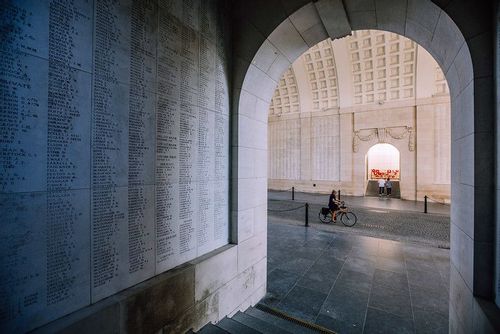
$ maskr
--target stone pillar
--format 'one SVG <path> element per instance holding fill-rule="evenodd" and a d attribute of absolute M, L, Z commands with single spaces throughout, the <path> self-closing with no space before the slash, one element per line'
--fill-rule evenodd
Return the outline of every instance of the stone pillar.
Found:
<path fill-rule="evenodd" d="M 344 113 L 343 114 L 341 110 L 340 119 L 340 180 L 342 184 L 346 183 L 350 183 L 352 181 L 353 167 L 352 161 L 353 157 L 353 113 Z"/>
<path fill-rule="evenodd" d="M 300 121 L 300 181 L 308 181 L 312 179 L 311 168 L 311 118 L 309 113 L 302 113 Z"/>

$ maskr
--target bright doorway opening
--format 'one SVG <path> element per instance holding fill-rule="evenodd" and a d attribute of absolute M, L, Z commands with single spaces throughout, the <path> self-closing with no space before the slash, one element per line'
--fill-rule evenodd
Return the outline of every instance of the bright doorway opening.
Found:
<path fill-rule="evenodd" d="M 370 148 L 367 154 L 367 174 L 368 180 L 386 179 L 389 178 L 395 180 L 400 180 L 400 153 L 398 149 L 392 145 L 384 143 L 380 144 L 376 144 Z"/>

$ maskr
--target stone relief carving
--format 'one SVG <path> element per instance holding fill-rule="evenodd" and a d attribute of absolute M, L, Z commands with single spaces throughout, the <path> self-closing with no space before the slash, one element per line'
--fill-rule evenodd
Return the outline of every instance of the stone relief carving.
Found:
<path fill-rule="evenodd" d="M 378 143 L 386 143 L 387 136 L 397 140 L 400 140 L 408 137 L 408 147 L 409 151 L 415 151 L 415 133 L 413 127 L 405 126 L 396 126 L 398 127 L 375 128 L 363 129 L 357 130 L 353 132 L 353 151 L 354 153 L 358 152 L 359 146 L 359 141 L 369 142 L 373 140 L 377 136 Z"/>

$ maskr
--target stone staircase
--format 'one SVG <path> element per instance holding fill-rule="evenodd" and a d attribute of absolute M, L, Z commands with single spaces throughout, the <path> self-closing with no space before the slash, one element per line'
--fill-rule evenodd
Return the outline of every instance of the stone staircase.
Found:
<path fill-rule="evenodd" d="M 255 334 L 259 333 L 266 334 L 274 334 L 278 333 L 289 334 L 316 334 L 320 333 L 329 334 L 335 334 L 335 332 L 314 324 L 289 316 L 282 312 L 258 303 L 255 307 L 251 307 L 244 312 L 238 312 L 231 318 L 226 317 L 216 324 L 208 324 L 196 332 L 191 331 L 186 334 L 191 334 L 196 333 L 201 334 Z"/>
<path fill-rule="evenodd" d="M 378 191 L 379 190 L 378 183 L 376 180 L 369 180 L 368 183 L 365 194 L 365 196 L 379 196 Z M 392 180 L 392 192 L 391 197 L 394 198 L 400 198 L 400 183 L 401 182 Z"/>

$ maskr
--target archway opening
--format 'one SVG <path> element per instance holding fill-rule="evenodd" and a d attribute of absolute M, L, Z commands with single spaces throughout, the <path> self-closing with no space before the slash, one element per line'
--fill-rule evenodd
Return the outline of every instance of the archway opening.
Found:
<path fill-rule="evenodd" d="M 262 120 L 273 94 L 271 90 L 279 81 L 280 76 L 301 53 L 328 36 L 337 38 L 357 29 L 381 29 L 399 33 L 421 44 L 434 56 L 449 82 L 451 102 L 451 157 L 452 171 L 449 175 L 451 182 L 452 201 L 455 205 L 451 213 L 452 248 L 450 280 L 455 289 L 451 289 L 451 298 L 450 321 L 456 328 L 472 328 L 472 324 L 456 319 L 456 311 L 464 309 L 471 311 L 467 305 L 461 305 L 453 291 L 462 291 L 472 300 L 472 290 L 477 295 L 491 298 L 491 284 L 473 285 L 475 278 L 491 282 L 493 275 L 482 275 L 474 270 L 482 266 L 490 268 L 492 262 L 487 249 L 479 245 L 472 235 L 476 235 L 474 228 L 481 227 L 481 231 L 490 229 L 493 223 L 485 223 L 493 213 L 493 191 L 485 186 L 478 192 L 476 187 L 493 174 L 490 169 L 484 178 L 474 172 L 474 168 L 482 159 L 487 166 L 493 167 L 492 141 L 476 131 L 479 123 L 474 121 L 476 115 L 483 115 L 482 110 L 488 109 L 474 102 L 480 93 L 473 78 L 481 72 L 472 68 L 470 44 L 465 41 L 461 31 L 446 13 L 430 1 L 406 2 L 395 1 L 361 11 L 362 5 L 338 8 L 325 2 L 311 3 L 299 9 L 299 5 L 288 9 L 289 18 L 279 21 L 272 33 L 267 21 L 262 20 L 254 22 L 258 30 L 263 31 L 263 43 L 256 43 L 261 48 L 246 59 L 246 49 L 242 49 L 242 57 L 248 65 L 242 67 L 238 125 L 249 124 L 256 129 L 253 139 L 266 132 L 267 123 Z M 376 129 L 365 129 L 366 136 L 357 139 L 372 139 Z M 414 143 L 409 139 L 408 151 L 413 153 Z M 310 161 L 312 157 L 301 155 L 300 161 Z M 486 141 L 488 145 L 475 145 L 478 139 Z M 237 144 L 243 148 L 239 140 L 244 141 L 247 137 L 239 135 Z M 238 183 L 238 188 L 246 186 L 248 182 L 244 180 Z M 250 129 L 245 128 L 243 134 L 252 133 Z M 364 161 L 361 165 L 361 176 L 365 167 Z M 277 117 L 284 117 L 277 108 Z M 352 149 L 355 153 L 359 149 L 353 144 Z M 366 151 L 360 146 L 363 159 Z M 415 166 L 410 166 L 410 170 L 419 171 Z M 478 226 L 478 221 L 489 226 Z M 474 46 L 471 50 L 480 49 L 480 46 Z M 493 129 L 487 129 L 488 137 Z M 244 164 L 239 170 L 246 171 Z M 488 248 L 492 243 L 488 238 Z M 395 3 L 400 7 L 394 10 Z M 257 150 L 262 146 L 254 145 Z M 406 158 L 402 157 L 401 161 L 406 162 Z M 244 212 L 238 208 L 238 214 Z M 363 57 L 368 53 L 360 53 Z M 307 118 L 300 121 L 307 122 Z M 403 175 L 407 174 L 403 168 Z"/>
<path fill-rule="evenodd" d="M 366 160 L 367 164 L 367 176 L 368 180 L 372 180 L 385 179 L 389 178 L 393 180 L 400 180 L 400 153 L 398 149 L 392 145 L 384 143 L 373 145 L 368 151 Z"/>

